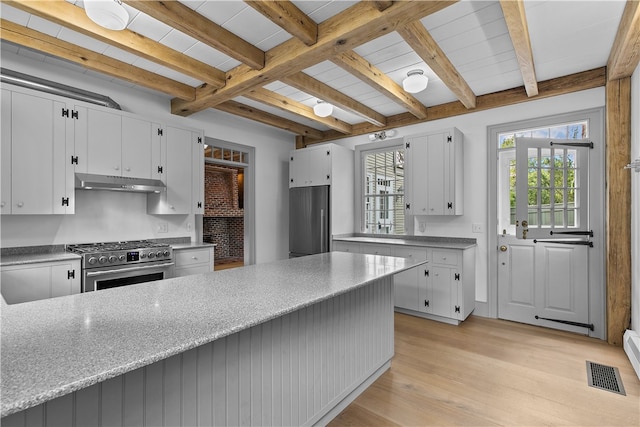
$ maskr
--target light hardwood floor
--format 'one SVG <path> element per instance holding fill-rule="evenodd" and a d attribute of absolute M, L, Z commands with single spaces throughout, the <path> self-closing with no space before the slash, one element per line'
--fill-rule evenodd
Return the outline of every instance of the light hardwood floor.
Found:
<path fill-rule="evenodd" d="M 585 426 L 640 426 L 640 382 L 622 348 L 614 347 L 602 341 L 578 335 L 504 321 L 471 316 L 458 327 L 397 313 L 395 317 L 395 355 L 390 369 L 328 425 L 333 427 L 349 425 L 375 426 L 400 425 L 408 426 L 453 425 L 477 426 L 494 425 L 523 426 L 562 425 Z M 586 360 L 619 368 L 626 394 L 625 396 L 587 386 Z"/>

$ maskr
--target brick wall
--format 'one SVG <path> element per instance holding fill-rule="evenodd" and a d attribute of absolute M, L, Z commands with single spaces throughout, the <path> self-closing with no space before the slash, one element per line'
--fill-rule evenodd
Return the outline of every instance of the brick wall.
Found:
<path fill-rule="evenodd" d="M 205 212 L 203 220 L 203 238 L 205 242 L 218 244 L 215 250 L 215 259 L 236 258 L 244 258 L 244 210 L 239 207 L 238 170 L 216 165 L 205 165 Z"/>
<path fill-rule="evenodd" d="M 225 217 L 244 217 L 244 210 L 239 208 L 238 197 L 239 192 L 238 185 L 238 173 L 237 169 L 214 165 L 205 165 L 205 216 L 210 217 L 220 216 Z"/>

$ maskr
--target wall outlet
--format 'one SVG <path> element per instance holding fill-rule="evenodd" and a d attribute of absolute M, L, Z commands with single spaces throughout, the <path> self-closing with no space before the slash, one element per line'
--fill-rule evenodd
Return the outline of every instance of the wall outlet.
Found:
<path fill-rule="evenodd" d="M 483 232 L 483 228 L 481 223 L 473 223 L 472 226 L 472 232 L 475 233 L 481 233 Z"/>
<path fill-rule="evenodd" d="M 157 224 L 157 232 L 160 233 L 167 233 L 168 231 L 168 223 L 166 222 L 161 222 Z"/>

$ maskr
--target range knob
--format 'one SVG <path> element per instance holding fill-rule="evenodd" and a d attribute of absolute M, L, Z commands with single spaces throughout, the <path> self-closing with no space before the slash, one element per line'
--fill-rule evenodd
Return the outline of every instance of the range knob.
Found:
<path fill-rule="evenodd" d="M 119 260 L 120 261 L 124 261 L 126 257 L 124 256 L 126 255 L 122 254 L 121 255 L 120 254 L 118 258 Z"/>
<path fill-rule="evenodd" d="M 166 257 L 168 257 L 170 254 L 169 250 L 164 250 L 163 255 Z"/>
<path fill-rule="evenodd" d="M 92 265 L 96 264 L 98 261 L 98 259 L 97 258 L 92 256 L 92 257 L 89 258 L 88 261 L 89 264 Z"/>
<path fill-rule="evenodd" d="M 98 260 L 100 264 L 102 264 L 106 263 L 108 259 L 107 258 L 106 256 L 100 256 Z"/>
<path fill-rule="evenodd" d="M 140 253 L 140 258 L 143 259 L 147 257 L 147 254 L 143 252 Z"/>
<path fill-rule="evenodd" d="M 161 251 L 157 251 L 156 253 L 156 257 L 159 258 L 163 256 L 163 252 Z"/>
<path fill-rule="evenodd" d="M 148 254 L 148 258 L 154 258 L 155 254 L 154 252 L 149 252 Z"/>
<path fill-rule="evenodd" d="M 109 256 L 108 260 L 111 264 L 112 263 L 116 262 L 118 258 L 116 256 L 112 255 L 110 256 Z"/>

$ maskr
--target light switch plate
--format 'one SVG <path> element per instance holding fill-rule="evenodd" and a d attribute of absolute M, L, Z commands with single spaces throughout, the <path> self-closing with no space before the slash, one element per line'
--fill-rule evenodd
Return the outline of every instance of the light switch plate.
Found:
<path fill-rule="evenodd" d="M 483 232 L 482 225 L 481 223 L 473 223 L 472 226 L 472 232 L 475 233 L 481 233 Z"/>
<path fill-rule="evenodd" d="M 160 233 L 167 233 L 168 231 L 168 223 L 166 222 L 161 222 L 157 224 L 157 232 Z"/>

